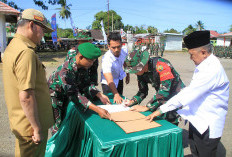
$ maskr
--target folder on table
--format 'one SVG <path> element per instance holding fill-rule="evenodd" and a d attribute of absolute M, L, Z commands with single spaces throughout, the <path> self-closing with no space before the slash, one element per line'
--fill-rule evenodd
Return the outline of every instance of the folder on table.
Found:
<path fill-rule="evenodd" d="M 118 125 L 127 133 L 130 133 L 145 130 L 161 126 L 161 125 L 156 122 L 153 121 L 151 122 L 145 119 L 146 116 L 138 112 L 132 111 L 121 111 L 123 112 L 119 112 L 111 113 L 111 119 Z"/>

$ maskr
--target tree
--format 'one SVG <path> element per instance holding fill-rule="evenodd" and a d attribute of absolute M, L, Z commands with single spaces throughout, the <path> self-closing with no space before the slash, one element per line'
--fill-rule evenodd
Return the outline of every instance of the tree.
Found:
<path fill-rule="evenodd" d="M 232 32 L 232 25 L 230 25 L 230 30 L 228 31 Z"/>
<path fill-rule="evenodd" d="M 133 33 L 138 34 L 140 34 L 147 33 L 147 29 L 145 27 L 147 26 L 143 25 L 140 25 L 142 26 L 135 26 L 135 32 Z"/>
<path fill-rule="evenodd" d="M 199 29 L 200 31 L 206 28 L 204 28 L 204 23 L 203 22 L 199 20 L 199 22 L 198 20 L 196 26 L 198 31 Z"/>
<path fill-rule="evenodd" d="M 92 24 L 92 29 L 101 29 L 101 25 L 100 23 L 103 19 L 104 29 L 105 27 L 105 32 L 108 32 L 108 27 L 111 32 L 112 28 L 112 15 L 113 17 L 113 30 L 119 30 L 124 27 L 124 24 L 122 23 L 122 19 L 120 15 L 117 14 L 114 10 L 110 10 L 109 13 L 109 28 L 108 25 L 108 12 L 105 12 L 101 11 L 96 14 L 95 15 L 94 17 L 95 19 Z"/>
<path fill-rule="evenodd" d="M 133 32 L 134 31 L 134 27 L 128 24 L 125 26 L 124 25 L 124 30 L 125 32 L 129 31 Z"/>
<path fill-rule="evenodd" d="M 53 5 L 58 4 L 60 0 L 47 0 L 49 1 L 43 0 L 33 0 L 35 4 L 36 5 L 41 7 L 42 9 L 47 10 L 48 10 L 48 6 L 47 3 Z M 0 0 L 4 3 L 5 3 L 19 11 L 21 12 L 25 9 L 23 9 L 19 7 L 18 6 L 17 4 L 12 1 L 6 0 Z"/>
<path fill-rule="evenodd" d="M 172 28 L 169 30 L 168 29 L 163 32 L 165 33 L 181 33 L 176 30 Z"/>
<path fill-rule="evenodd" d="M 71 6 L 73 5 L 69 4 L 68 6 L 66 0 L 59 0 L 58 4 L 62 5 L 60 6 L 62 7 L 57 9 L 61 10 L 59 12 L 59 17 L 61 17 L 63 19 L 67 19 L 71 16 L 70 7 Z"/>
<path fill-rule="evenodd" d="M 57 31 L 57 36 L 61 38 L 74 38 L 73 34 L 73 30 L 71 28 L 65 29 L 58 28 Z"/>
<path fill-rule="evenodd" d="M 181 32 L 185 35 L 187 35 L 195 31 L 196 31 L 196 27 L 195 29 L 192 25 L 190 25 Z"/>
<path fill-rule="evenodd" d="M 158 33 L 158 29 L 153 26 L 148 26 L 148 28 L 147 29 L 149 33 L 154 34 Z"/>

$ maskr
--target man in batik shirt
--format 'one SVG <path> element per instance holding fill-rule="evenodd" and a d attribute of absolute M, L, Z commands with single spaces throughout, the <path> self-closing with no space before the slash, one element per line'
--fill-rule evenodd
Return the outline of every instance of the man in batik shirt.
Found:
<path fill-rule="evenodd" d="M 143 112 L 148 110 L 155 111 L 163 104 L 173 96 L 179 92 L 185 86 L 182 81 L 179 75 L 169 61 L 165 59 L 158 57 L 153 57 L 149 58 L 149 53 L 146 51 L 142 52 L 138 50 L 135 50 L 130 53 L 125 62 L 126 66 L 125 71 L 127 72 L 136 74 L 138 82 L 139 90 L 137 94 L 128 102 L 128 106 L 136 105 L 131 108 L 136 111 Z M 148 94 L 148 84 L 150 84 L 156 89 L 156 93 L 150 101 L 145 106 L 137 105 L 141 103 L 143 99 L 145 99 Z M 162 117 L 173 124 L 178 125 L 178 114 L 174 110 L 163 115 Z"/>
<path fill-rule="evenodd" d="M 79 108 L 84 111 L 88 109 L 88 108 L 98 113 L 100 117 L 110 119 L 110 115 L 107 111 L 96 106 L 90 101 L 95 97 L 99 98 L 103 104 L 109 103 L 108 97 L 102 94 L 94 85 L 90 83 L 89 77 L 87 73 L 83 73 L 83 68 L 88 69 L 101 54 L 101 50 L 94 45 L 90 43 L 84 43 L 80 44 L 76 50 L 77 52 L 76 56 L 66 61 L 60 66 L 57 69 L 50 77 L 48 81 L 49 88 L 52 101 L 53 113 L 54 111 L 55 124 L 52 129 L 52 134 L 56 133 L 60 126 L 63 119 L 64 119 L 69 101 L 73 101 L 77 106 Z"/>

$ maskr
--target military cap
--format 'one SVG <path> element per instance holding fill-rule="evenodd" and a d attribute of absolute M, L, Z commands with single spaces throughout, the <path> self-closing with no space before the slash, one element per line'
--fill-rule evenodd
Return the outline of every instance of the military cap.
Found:
<path fill-rule="evenodd" d="M 145 65 L 146 65 L 149 59 L 149 53 L 146 51 L 135 50 L 131 52 L 127 57 L 125 61 L 126 66 L 125 67 L 125 72 L 130 73 L 136 73 L 142 70 Z"/>
<path fill-rule="evenodd" d="M 185 37 L 184 38 L 184 42 L 187 48 L 190 49 L 196 48 L 206 45 L 210 43 L 210 31 L 195 31 L 193 32 L 187 36 Z"/>
<path fill-rule="evenodd" d="M 34 9 L 27 9 L 23 11 L 19 17 L 19 20 L 24 19 L 32 21 L 36 22 L 34 23 L 37 24 L 44 28 L 45 29 L 45 33 L 49 33 L 54 31 L 48 24 L 47 20 L 43 14 L 39 11 Z"/>
<path fill-rule="evenodd" d="M 101 57 L 101 50 L 95 45 L 91 43 L 87 42 L 87 43 L 80 44 L 78 47 L 78 51 L 86 58 L 91 59 L 97 59 L 100 55 Z"/>

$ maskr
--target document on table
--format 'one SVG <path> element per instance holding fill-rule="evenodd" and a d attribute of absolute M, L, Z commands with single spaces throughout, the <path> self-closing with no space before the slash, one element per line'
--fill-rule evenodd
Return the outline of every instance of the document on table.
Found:
<path fill-rule="evenodd" d="M 151 123 L 150 121 L 145 119 L 146 117 L 146 116 L 138 112 L 134 111 L 121 111 L 123 112 L 119 112 L 111 113 L 111 119 L 127 133 L 130 133 L 145 130 L 161 126 L 161 125 L 153 121 Z"/>
<path fill-rule="evenodd" d="M 106 110 L 110 113 L 118 112 L 125 111 L 129 111 L 130 109 L 130 107 L 128 107 L 123 104 L 117 104 L 115 105 L 98 105 L 98 107 L 100 107 Z"/>

